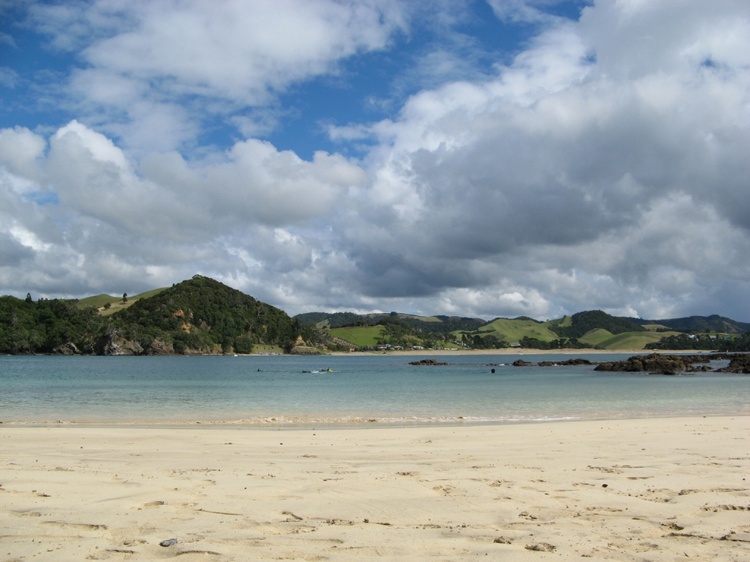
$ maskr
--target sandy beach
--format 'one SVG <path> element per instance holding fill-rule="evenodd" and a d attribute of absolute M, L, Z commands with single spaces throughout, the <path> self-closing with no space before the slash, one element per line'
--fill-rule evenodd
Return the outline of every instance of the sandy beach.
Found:
<path fill-rule="evenodd" d="M 522 425 L 265 429 L 242 427 L 0 427 L 0 559 L 8 561 L 155 560 L 418 560 L 576 560 L 671 561 L 680 559 L 738 561 L 750 558 L 750 417 L 729 417 L 570 422 Z"/>

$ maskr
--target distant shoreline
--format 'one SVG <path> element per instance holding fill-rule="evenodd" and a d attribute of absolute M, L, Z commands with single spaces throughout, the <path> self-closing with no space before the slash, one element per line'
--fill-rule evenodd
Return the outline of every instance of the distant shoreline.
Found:
<path fill-rule="evenodd" d="M 341 356 L 380 356 L 384 355 L 403 356 L 416 356 L 437 355 L 441 356 L 502 355 L 548 355 L 552 354 L 565 355 L 600 355 L 623 354 L 648 354 L 652 353 L 667 354 L 704 354 L 719 353 L 714 350 L 653 350 L 637 349 L 605 350 L 589 348 L 579 349 L 560 349 L 544 350 L 532 348 L 503 348 L 501 349 L 464 350 L 413 350 L 379 351 L 332 352 L 324 355 Z"/>

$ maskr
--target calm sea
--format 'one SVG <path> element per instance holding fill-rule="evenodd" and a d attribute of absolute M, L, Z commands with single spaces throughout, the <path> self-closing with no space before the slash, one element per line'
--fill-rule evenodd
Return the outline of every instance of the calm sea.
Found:
<path fill-rule="evenodd" d="M 435 357 L 449 366 L 410 366 L 408 362 L 423 358 L 375 354 L 371 356 L 280 357 L 88 357 L 0 356 L 0 422 L 26 424 L 69 423 L 132 423 L 136 424 L 237 423 L 264 425 L 353 424 L 511 423 L 562 420 L 661 417 L 700 415 L 750 414 L 750 376 L 706 373 L 679 376 L 597 373 L 589 366 L 541 367 L 514 367 L 509 364 L 517 358 L 533 361 L 566 359 L 572 356 L 546 355 L 460 355 Z M 617 359 L 628 355 L 594 356 L 579 355 L 595 361 Z"/>

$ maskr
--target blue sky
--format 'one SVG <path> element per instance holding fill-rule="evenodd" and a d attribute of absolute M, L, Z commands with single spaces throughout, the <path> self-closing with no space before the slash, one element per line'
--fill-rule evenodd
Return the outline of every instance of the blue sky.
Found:
<path fill-rule="evenodd" d="M 197 273 L 210 276 L 294 314 L 314 310 L 398 311 L 426 314 L 552 318 L 589 308 L 649 319 L 715 313 L 750 321 L 750 197 L 750 130 L 750 5 L 741 0 L 630 0 L 570 1 L 548 0 L 309 0 L 241 2 L 88 0 L 53 2 L 0 2 L 0 294 L 77 297 L 100 293 L 131 294 L 180 281 Z"/>

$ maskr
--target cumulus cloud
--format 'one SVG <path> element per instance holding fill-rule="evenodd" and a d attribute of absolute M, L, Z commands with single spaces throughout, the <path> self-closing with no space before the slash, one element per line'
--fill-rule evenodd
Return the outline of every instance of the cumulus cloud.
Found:
<path fill-rule="evenodd" d="M 48 35 L 56 48 L 76 52 L 81 62 L 71 77 L 69 89 L 79 108 L 93 121 L 121 137 L 129 148 L 165 150 L 179 147 L 193 138 L 197 128 L 192 122 L 218 116 L 249 131 L 247 108 L 264 107 L 274 103 L 276 96 L 294 84 L 319 75 L 335 74 L 341 61 L 356 54 L 385 48 L 394 34 L 405 28 L 406 11 L 396 0 L 371 0 L 344 4 L 335 0 L 254 2 L 205 2 L 198 0 L 179 2 L 92 1 L 33 6 L 30 10 L 33 23 Z"/>
<path fill-rule="evenodd" d="M 23 294 L 30 289 L 60 294 L 131 293 L 173 283 L 197 273 L 207 274 L 294 313 L 312 310 L 397 310 L 428 314 L 553 317 L 596 307 L 613 313 L 654 318 L 716 312 L 744 320 L 750 318 L 750 305 L 741 296 L 750 289 L 750 200 L 747 196 L 750 158 L 750 7 L 743 1 L 658 0 L 653 2 L 600 0 L 583 8 L 578 22 L 553 15 L 556 2 L 489 2 L 498 18 L 535 25 L 536 34 L 512 60 L 498 60 L 489 74 L 444 72 L 445 79 L 417 91 L 389 120 L 326 125 L 330 136 L 340 142 L 364 142 L 360 161 L 322 150 L 307 159 L 250 135 L 274 127 L 279 92 L 317 76 L 332 75 L 344 58 L 389 47 L 394 35 L 409 28 L 408 9 L 395 2 L 320 2 L 242 3 L 148 3 L 90 2 L 81 22 L 68 17 L 79 5 L 43 5 L 34 12 L 57 48 L 77 53 L 81 63 L 67 83 L 84 116 L 50 133 L 19 128 L 0 129 L 0 240 L 2 249 L 1 284 Z M 200 144 L 204 114 L 227 120 L 244 132 L 225 149 Z M 439 53 L 431 62 L 457 60 Z"/>
<path fill-rule="evenodd" d="M 499 67 L 497 77 L 482 83 L 455 83 L 412 97 L 397 120 L 376 125 L 384 147 L 372 165 L 376 177 L 368 211 L 376 236 L 348 233 L 360 260 L 361 282 L 376 294 L 433 294 L 442 288 L 485 287 L 487 310 L 492 310 L 492 276 L 502 277 L 511 263 L 516 284 L 526 287 L 508 294 L 531 295 L 539 289 L 551 300 L 566 298 L 567 308 L 598 306 L 614 310 L 624 297 L 639 314 L 675 310 L 715 285 L 712 270 L 740 279 L 748 271 L 736 252 L 747 247 L 747 185 L 750 138 L 748 134 L 748 47 L 747 18 L 736 18 L 737 3 L 723 3 L 716 12 L 701 3 L 682 3 L 675 24 L 673 3 L 599 3 L 585 10 L 580 24 L 561 23 L 545 30 L 509 67 Z M 535 260 L 563 276 L 571 269 L 581 269 L 573 286 L 578 295 L 568 294 L 548 274 L 537 276 Z M 647 32 L 651 45 L 626 48 Z M 655 307 L 653 295 L 658 295 L 671 306 Z"/>
<path fill-rule="evenodd" d="M 0 149 L 6 144 L 14 149 L 4 151 L 3 195 L 14 206 L 24 210 L 8 222 L 4 235 L 13 241 L 13 256 L 23 254 L 23 248 L 41 264 L 66 252 L 68 264 L 84 265 L 96 285 L 99 276 L 102 281 L 115 272 L 121 279 L 142 271 L 148 280 L 150 272 L 161 271 L 160 283 L 174 277 L 176 270 L 187 277 L 197 270 L 220 276 L 227 271 L 246 269 L 253 262 L 258 277 L 265 276 L 271 261 L 293 270 L 309 262 L 309 241 L 304 244 L 289 229 L 302 228 L 329 215 L 348 190 L 363 186 L 367 179 L 362 169 L 338 155 L 317 152 L 311 161 L 304 161 L 291 152 L 277 150 L 270 144 L 255 140 L 242 141 L 223 154 L 214 154 L 210 160 L 189 162 L 177 153 L 150 154 L 135 164 L 110 139 L 74 120 L 54 133 L 48 141 L 26 129 L 0 130 Z M 31 243 L 30 232 L 47 232 L 47 244 Z M 294 258 L 294 247 L 307 248 L 304 255 Z M 9 270 L 5 282 L 19 285 Z M 46 189 L 46 197 L 32 197 Z M 264 255 L 257 247 L 271 249 Z M 249 257 L 260 254 L 264 261 Z"/>

